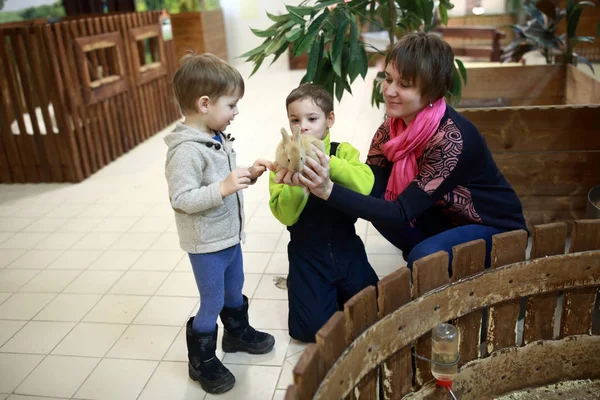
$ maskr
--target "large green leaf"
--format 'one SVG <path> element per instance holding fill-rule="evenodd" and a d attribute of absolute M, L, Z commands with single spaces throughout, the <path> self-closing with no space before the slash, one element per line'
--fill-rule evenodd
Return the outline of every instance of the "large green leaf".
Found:
<path fill-rule="evenodd" d="M 294 54 L 297 56 L 303 54 L 312 44 L 315 37 L 321 29 L 322 24 L 324 20 L 328 17 L 329 13 L 325 12 L 312 21 L 309 26 L 306 34 L 297 48 Z"/>
<path fill-rule="evenodd" d="M 443 3 L 444 2 L 440 3 L 439 8 L 440 18 L 443 25 L 447 25 L 448 23 L 448 14 L 447 9 Z"/>
<path fill-rule="evenodd" d="M 239 57 L 250 57 L 257 54 L 264 52 L 264 51 L 270 43 L 269 40 L 265 40 L 261 45 L 256 48 L 249 51 L 243 54 Z"/>
<path fill-rule="evenodd" d="M 318 64 L 320 60 L 319 56 L 321 44 L 323 42 L 323 38 L 320 40 L 316 40 L 314 41 L 310 51 L 308 64 L 307 69 L 307 82 L 312 82 L 314 78 Z"/>
<path fill-rule="evenodd" d="M 338 13 L 338 17 L 342 18 L 342 22 L 338 23 L 334 39 L 332 51 L 332 62 L 334 66 L 334 70 L 341 78 L 341 69 L 339 68 L 336 70 L 335 66 L 339 64 L 341 67 L 341 58 L 344 45 L 345 41 L 346 33 L 348 29 L 349 22 L 344 13 Z"/>
<path fill-rule="evenodd" d="M 467 72 L 465 67 L 462 61 L 458 59 L 455 59 L 455 61 L 458 66 L 459 71 L 462 79 L 463 82 L 464 80 L 464 84 L 467 85 Z"/>
<path fill-rule="evenodd" d="M 579 22 L 580 17 L 582 13 L 582 8 L 575 8 L 567 17 L 567 37 L 570 38 L 574 37 L 576 33 L 577 26 Z"/>
<path fill-rule="evenodd" d="M 361 50 L 361 46 L 359 41 L 358 28 L 356 23 L 357 22 L 353 20 L 351 24 L 350 37 L 350 45 L 349 60 L 348 71 L 351 83 L 355 80 L 361 72 L 362 66 L 360 62 L 361 58 L 360 52 Z"/>
<path fill-rule="evenodd" d="M 290 42 L 297 40 L 303 31 L 305 29 L 302 27 L 297 27 L 295 28 L 294 28 L 288 32 L 286 32 L 285 36 L 287 41 Z"/>
<path fill-rule="evenodd" d="M 311 12 L 312 14 L 314 8 L 312 7 L 298 7 L 294 6 L 286 5 L 286 9 L 291 13 L 301 16 L 311 15 Z"/>
<path fill-rule="evenodd" d="M 253 33 L 255 36 L 264 38 L 269 37 L 276 35 L 277 31 L 276 29 L 264 30 L 260 30 L 252 28 L 250 28 Z"/>
<path fill-rule="evenodd" d="M 290 15 L 289 14 L 277 15 L 272 14 L 268 12 L 266 12 L 267 15 L 269 19 L 275 22 L 284 22 L 289 20 L 290 19 Z"/>

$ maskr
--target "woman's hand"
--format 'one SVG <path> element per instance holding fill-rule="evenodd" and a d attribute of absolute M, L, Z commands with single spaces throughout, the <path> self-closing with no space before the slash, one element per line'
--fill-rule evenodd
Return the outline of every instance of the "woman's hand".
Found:
<path fill-rule="evenodd" d="M 333 188 L 333 183 L 330 177 L 329 157 L 314 145 L 313 148 L 320 162 L 320 164 L 311 158 L 307 157 L 303 172 L 304 175 L 299 175 L 299 180 L 302 185 L 307 187 L 311 192 L 314 195 L 324 200 L 328 199 Z"/>

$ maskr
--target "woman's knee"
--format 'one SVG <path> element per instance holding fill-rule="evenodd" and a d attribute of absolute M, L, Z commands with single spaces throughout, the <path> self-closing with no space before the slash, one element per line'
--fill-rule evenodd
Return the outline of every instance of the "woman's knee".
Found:
<path fill-rule="evenodd" d="M 433 240 L 425 240 L 420 243 L 416 245 L 408 255 L 407 263 L 412 269 L 412 265 L 415 261 L 435 253 L 441 250 L 446 250 L 440 242 Z"/>

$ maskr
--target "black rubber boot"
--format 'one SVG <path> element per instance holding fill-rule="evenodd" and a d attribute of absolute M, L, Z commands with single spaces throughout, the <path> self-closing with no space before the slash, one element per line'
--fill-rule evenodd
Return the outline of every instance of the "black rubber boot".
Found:
<path fill-rule="evenodd" d="M 195 381 L 199 381 L 203 390 L 208 393 L 215 394 L 223 393 L 233 388 L 235 382 L 235 378 L 231 372 L 227 369 L 215 355 L 217 340 L 217 332 L 218 326 L 215 325 L 215 330 L 211 332 L 201 333 L 192 330 L 192 324 L 195 317 L 191 317 L 187 323 L 186 332 L 186 337 L 188 352 L 188 368 L 190 378 Z"/>
<path fill-rule="evenodd" d="M 234 308 L 230 308 L 224 307 L 220 314 L 221 319 L 225 329 L 222 342 L 223 351 L 229 353 L 238 351 L 245 352 L 252 354 L 265 354 L 269 352 L 274 348 L 275 341 L 274 337 L 267 333 L 257 331 L 249 325 L 248 316 L 248 300 L 246 296 L 243 296 L 243 303 L 240 307 Z"/>

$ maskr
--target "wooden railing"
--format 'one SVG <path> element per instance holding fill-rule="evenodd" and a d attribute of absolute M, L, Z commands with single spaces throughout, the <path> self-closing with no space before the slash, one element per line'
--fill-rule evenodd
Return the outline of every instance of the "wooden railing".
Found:
<path fill-rule="evenodd" d="M 51 24 L 41 23 L 0 26 L 0 183 L 29 182 L 76 182 L 81 181 L 173 122 L 179 117 L 171 95 L 170 80 L 176 66 L 172 41 L 164 42 L 160 33 L 159 12 L 106 15 L 98 17 L 69 18 L 62 22 Z"/>
<path fill-rule="evenodd" d="M 494 235 L 490 269 L 484 271 L 485 244 L 481 239 L 454 247 L 452 266 L 454 276 L 448 277 L 448 253 L 439 252 L 415 262 L 412 275 L 407 268 L 401 268 L 381 280 L 376 288 L 366 288 L 351 299 L 317 332 L 316 343 L 307 347 L 294 369 L 294 383 L 288 389 L 285 399 L 378 399 L 381 392 L 386 399 L 441 399 L 449 396 L 433 382 L 429 364 L 413 354 L 429 357 L 431 353 L 430 330 L 439 323 L 450 321 L 460 330 L 460 370 L 453 384 L 453 389 L 461 400 L 491 398 L 507 392 L 567 380 L 600 378 L 600 330 L 596 300 L 600 283 L 600 220 L 580 220 L 573 223 L 568 253 L 564 255 L 568 226 L 564 223 L 541 225 L 533 228 L 530 260 L 526 261 L 527 233 L 521 230 Z M 525 316 L 522 330 L 517 327 L 520 313 Z"/>

